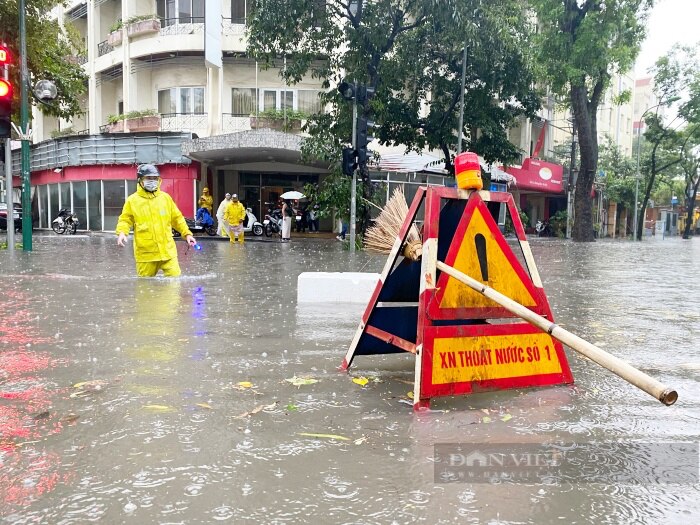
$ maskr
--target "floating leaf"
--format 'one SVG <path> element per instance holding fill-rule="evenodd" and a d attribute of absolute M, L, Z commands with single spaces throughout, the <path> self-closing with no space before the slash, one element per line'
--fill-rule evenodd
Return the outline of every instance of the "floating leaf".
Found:
<path fill-rule="evenodd" d="M 338 435 L 330 434 L 307 433 L 296 433 L 300 436 L 330 439 L 345 441 L 350 441 L 350 439 L 346 437 Z"/>
<path fill-rule="evenodd" d="M 407 397 L 412 400 L 414 399 L 414 395 L 413 391 L 409 391 L 407 394 Z"/>
<path fill-rule="evenodd" d="M 293 385 L 298 387 L 313 384 L 318 382 L 318 380 L 311 378 L 306 378 L 294 376 L 291 378 L 284 379 Z"/>
<path fill-rule="evenodd" d="M 482 412 L 488 415 L 490 413 L 488 409 L 481 409 Z"/>
<path fill-rule="evenodd" d="M 364 387 L 364 386 L 368 384 L 369 381 L 366 377 L 362 376 L 360 377 L 356 377 L 352 378 L 353 383 L 357 384 Z"/>
<path fill-rule="evenodd" d="M 277 405 L 277 401 L 273 403 L 268 405 L 259 405 L 247 412 L 245 412 L 235 417 L 239 419 L 242 418 L 248 417 L 248 416 L 256 414 L 264 410 L 268 409 L 272 409 Z"/>
<path fill-rule="evenodd" d="M 174 408 L 169 406 L 163 405 L 158 405 L 152 404 L 154 405 L 144 405 L 143 407 L 144 409 L 156 412 L 171 412 L 175 410 Z"/>
<path fill-rule="evenodd" d="M 482 418 L 482 422 L 485 423 L 490 423 L 492 421 L 491 417 L 485 416 Z"/>
<path fill-rule="evenodd" d="M 293 411 L 297 411 L 298 409 L 298 407 L 292 403 L 290 403 L 286 406 L 286 410 L 290 412 Z"/>
<path fill-rule="evenodd" d="M 359 438 L 354 440 L 354 444 L 356 445 L 360 445 L 366 442 L 368 438 L 367 437 L 366 435 L 363 435 Z"/>
<path fill-rule="evenodd" d="M 505 414 L 505 415 L 501 417 L 501 421 L 506 422 L 513 418 L 511 414 Z"/>
<path fill-rule="evenodd" d="M 414 381 L 411 381 L 399 378 L 396 378 L 396 381 L 398 381 L 402 383 L 410 385 L 414 385 Z"/>
<path fill-rule="evenodd" d="M 208 404 L 206 403 L 197 403 L 196 406 L 203 408 L 210 409 L 210 410 L 214 409 Z"/>
<path fill-rule="evenodd" d="M 74 422 L 78 420 L 80 416 L 75 414 L 69 414 L 65 416 L 64 416 L 61 421 L 69 424 Z"/>
<path fill-rule="evenodd" d="M 236 384 L 236 386 L 241 388 L 244 389 L 251 388 L 254 386 L 253 383 L 252 383 L 248 381 L 241 381 Z"/>

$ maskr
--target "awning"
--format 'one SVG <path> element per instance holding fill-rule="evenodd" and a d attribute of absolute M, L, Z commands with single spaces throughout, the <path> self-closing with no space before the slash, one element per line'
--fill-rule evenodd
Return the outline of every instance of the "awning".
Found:
<path fill-rule="evenodd" d="M 506 173 L 513 176 L 512 189 L 523 190 L 531 190 L 548 193 L 564 193 L 563 180 L 563 168 L 561 165 L 530 158 L 526 158 L 521 167 L 511 167 L 505 168 Z M 504 169 L 501 165 L 500 169 Z"/>

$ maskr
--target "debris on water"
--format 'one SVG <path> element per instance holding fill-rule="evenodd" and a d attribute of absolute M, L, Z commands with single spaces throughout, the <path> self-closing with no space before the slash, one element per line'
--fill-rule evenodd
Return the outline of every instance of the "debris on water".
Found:
<path fill-rule="evenodd" d="M 310 433 L 303 432 L 301 433 L 297 433 L 297 435 L 306 437 L 310 437 L 324 439 L 328 439 L 344 441 L 350 441 L 350 439 L 344 436 L 332 434 Z"/>
<path fill-rule="evenodd" d="M 165 405 L 151 404 L 147 405 L 144 405 L 142 408 L 146 410 L 163 413 L 170 412 L 174 412 L 175 410 L 173 407 Z"/>
<path fill-rule="evenodd" d="M 354 377 L 352 378 L 352 382 L 359 385 L 363 387 L 367 385 L 369 381 L 366 377 L 362 376 L 358 377 Z"/>
<path fill-rule="evenodd" d="M 314 384 L 319 382 L 318 380 L 313 378 L 307 377 L 301 377 L 293 376 L 292 378 L 288 378 L 284 380 L 297 387 L 304 386 Z"/>
<path fill-rule="evenodd" d="M 277 404 L 276 400 L 275 402 L 267 405 L 259 405 L 249 411 L 243 413 L 237 416 L 233 416 L 237 419 L 241 419 L 249 416 L 254 415 L 264 410 L 271 410 L 275 408 Z"/>

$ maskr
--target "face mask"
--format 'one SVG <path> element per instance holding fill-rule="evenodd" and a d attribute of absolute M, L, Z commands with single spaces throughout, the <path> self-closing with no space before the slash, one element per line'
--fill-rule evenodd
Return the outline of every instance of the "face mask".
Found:
<path fill-rule="evenodd" d="M 143 186 L 145 190 L 149 192 L 153 192 L 157 190 L 158 188 L 158 181 L 156 180 L 144 180 L 143 182 Z"/>

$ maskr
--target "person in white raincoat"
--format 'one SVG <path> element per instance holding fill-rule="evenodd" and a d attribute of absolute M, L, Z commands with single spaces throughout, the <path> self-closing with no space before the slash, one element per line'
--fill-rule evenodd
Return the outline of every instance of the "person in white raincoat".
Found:
<path fill-rule="evenodd" d="M 217 210 L 216 216 L 218 224 L 218 229 L 217 234 L 224 237 L 229 237 L 229 225 L 224 219 L 225 212 L 227 208 L 231 201 L 231 194 L 226 192 L 225 198 L 220 204 Z"/>

